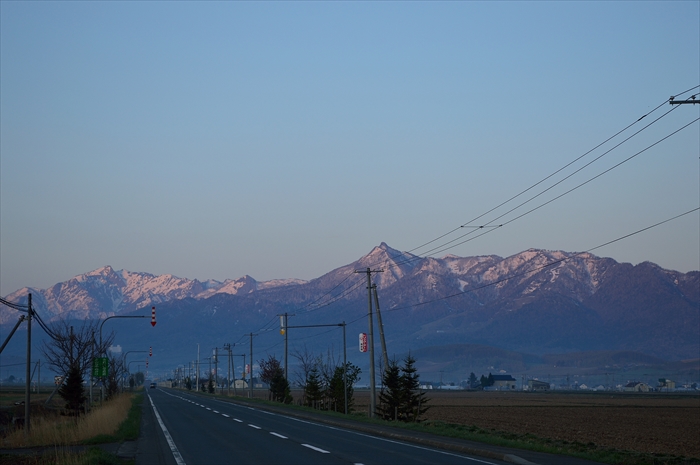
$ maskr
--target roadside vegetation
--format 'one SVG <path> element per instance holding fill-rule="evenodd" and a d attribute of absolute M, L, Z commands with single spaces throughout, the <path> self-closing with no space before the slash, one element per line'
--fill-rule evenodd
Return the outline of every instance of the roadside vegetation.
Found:
<path fill-rule="evenodd" d="M 0 464 L 42 465 L 47 464 L 73 465 L 92 464 L 102 464 L 106 465 L 127 463 L 96 447 L 82 448 L 76 446 L 88 446 L 106 443 L 120 442 L 137 439 L 139 432 L 143 394 L 126 393 L 115 396 L 101 406 L 97 406 L 90 412 L 81 416 L 61 415 L 55 412 L 38 417 L 32 418 L 31 433 L 28 438 L 21 427 L 8 433 L 0 442 L 1 447 L 9 449 L 47 447 L 43 453 L 30 455 L 0 455 Z"/>

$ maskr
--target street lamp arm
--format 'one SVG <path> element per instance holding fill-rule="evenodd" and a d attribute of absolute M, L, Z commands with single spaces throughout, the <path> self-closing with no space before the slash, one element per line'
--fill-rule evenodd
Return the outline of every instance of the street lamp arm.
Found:
<path fill-rule="evenodd" d="M 141 315 L 114 315 L 104 319 L 100 325 L 100 346 L 99 350 L 102 351 L 102 329 L 104 324 L 109 320 L 115 318 L 147 318 L 147 316 Z"/>

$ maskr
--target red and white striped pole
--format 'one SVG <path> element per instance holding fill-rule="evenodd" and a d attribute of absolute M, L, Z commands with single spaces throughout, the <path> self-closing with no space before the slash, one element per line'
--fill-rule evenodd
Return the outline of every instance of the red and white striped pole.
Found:
<path fill-rule="evenodd" d="M 151 323 L 151 325 L 154 327 L 156 324 L 156 309 L 154 305 L 152 308 Z"/>

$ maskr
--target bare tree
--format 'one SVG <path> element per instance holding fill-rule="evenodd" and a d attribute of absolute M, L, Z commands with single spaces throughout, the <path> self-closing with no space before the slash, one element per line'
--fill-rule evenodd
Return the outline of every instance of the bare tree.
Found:
<path fill-rule="evenodd" d="M 107 337 L 103 337 L 101 347 L 98 340 L 99 336 L 99 321 L 85 319 L 80 326 L 71 326 L 65 319 L 54 323 L 49 326 L 51 339 L 44 341 L 41 350 L 48 363 L 60 374 L 66 374 L 74 364 L 83 376 L 89 372 L 92 358 L 104 352 L 111 346 L 114 339 L 114 331 L 110 332 Z"/>
<path fill-rule="evenodd" d="M 107 381 L 107 399 L 111 398 L 120 391 L 120 381 L 126 373 L 126 368 L 123 357 L 120 354 L 116 355 L 110 352 L 107 352 L 108 356 L 108 367 L 109 365 Z"/>
<path fill-rule="evenodd" d="M 291 354 L 299 363 L 298 369 L 295 372 L 295 382 L 299 387 L 304 388 L 308 378 L 314 368 L 318 369 L 321 362 L 320 357 L 311 353 L 305 344 L 302 349 L 295 349 Z"/>

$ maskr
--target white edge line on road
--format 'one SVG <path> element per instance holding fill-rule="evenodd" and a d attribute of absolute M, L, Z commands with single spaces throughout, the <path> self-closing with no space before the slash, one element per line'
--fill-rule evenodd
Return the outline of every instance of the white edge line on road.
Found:
<path fill-rule="evenodd" d="M 314 450 L 321 453 L 329 453 L 331 452 L 315 447 L 308 444 L 301 444 L 301 446 L 306 447 L 310 449 Z"/>
<path fill-rule="evenodd" d="M 280 434 L 274 432 L 270 432 L 270 434 L 283 439 L 288 439 L 287 437 Z"/>
<path fill-rule="evenodd" d="M 148 395 L 151 404 L 155 415 L 162 430 L 172 452 L 175 460 L 178 465 L 186 465 L 171 436 L 164 424 L 150 395 Z"/>
<path fill-rule="evenodd" d="M 420 445 L 413 444 L 406 442 L 385 438 L 347 429 L 337 427 L 318 423 L 284 415 L 275 413 L 272 413 L 272 415 L 283 417 L 290 420 L 315 426 L 352 434 L 372 439 L 401 445 L 413 448 L 429 451 L 440 454 L 458 457 L 471 461 L 491 465 L 495 465 L 494 462 L 491 462 L 474 458 L 466 455 L 466 454 L 461 455 L 456 453 L 445 451 L 438 449 L 425 447 Z M 251 407 L 245 407 L 253 410 L 257 410 Z"/>
<path fill-rule="evenodd" d="M 264 412 L 274 416 L 279 416 L 290 420 L 325 428 L 344 432 L 381 441 L 392 443 L 446 455 L 458 457 L 471 461 L 491 465 L 495 465 L 494 462 L 490 462 L 459 454 L 438 449 L 430 448 L 401 441 L 394 440 L 347 429 L 332 426 L 318 423 L 284 415 L 276 413 L 264 411 L 253 407 L 221 401 L 217 399 L 212 399 L 215 401 L 228 404 L 226 405 L 236 406 L 259 412 Z M 241 419 L 233 418 L 235 422 L 243 423 Z M 165 394 L 172 395 L 164 391 Z"/>

